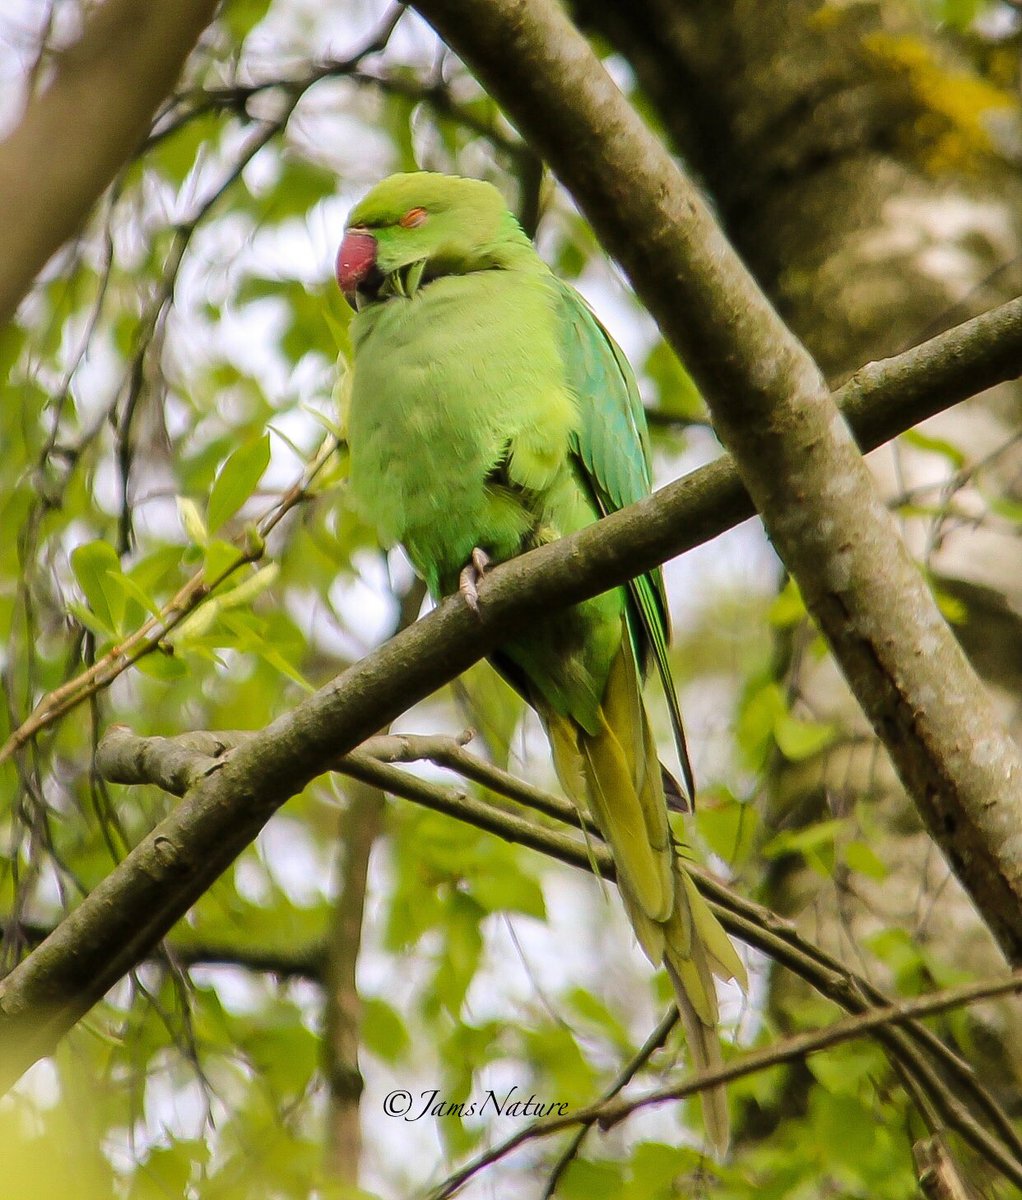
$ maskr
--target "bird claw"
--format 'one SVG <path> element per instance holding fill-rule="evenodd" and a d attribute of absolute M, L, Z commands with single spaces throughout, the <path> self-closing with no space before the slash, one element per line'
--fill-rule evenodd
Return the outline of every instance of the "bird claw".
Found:
<path fill-rule="evenodd" d="M 480 547 L 475 547 L 472 551 L 470 562 L 462 570 L 459 577 L 459 591 L 472 611 L 478 616 L 480 612 L 478 585 L 491 563 L 489 556 Z"/>

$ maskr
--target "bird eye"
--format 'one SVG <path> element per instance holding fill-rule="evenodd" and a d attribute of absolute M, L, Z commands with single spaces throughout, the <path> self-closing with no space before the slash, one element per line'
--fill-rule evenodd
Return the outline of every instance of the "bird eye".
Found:
<path fill-rule="evenodd" d="M 424 208 L 418 207 L 411 209 L 401 217 L 399 223 L 402 228 L 416 228 L 424 224 L 427 219 L 428 214 Z"/>

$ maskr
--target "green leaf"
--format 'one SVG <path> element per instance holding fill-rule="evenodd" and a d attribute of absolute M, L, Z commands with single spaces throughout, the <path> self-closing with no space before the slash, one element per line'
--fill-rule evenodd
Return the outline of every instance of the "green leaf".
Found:
<path fill-rule="evenodd" d="M 226 461 L 217 476 L 210 495 L 207 511 L 207 521 L 210 534 L 217 532 L 224 523 L 231 518 L 252 494 L 265 471 L 270 457 L 269 435 L 265 434 L 257 440 L 236 450 Z"/>
<path fill-rule="evenodd" d="M 185 532 L 192 544 L 202 547 L 208 542 L 208 531 L 195 502 L 186 497 L 178 496 L 176 500 L 179 515 Z"/>
<path fill-rule="evenodd" d="M 513 911 L 544 920 L 546 912 L 542 889 L 536 880 L 515 869 L 498 873 L 490 872 L 481 873 L 473 879 L 471 890 L 473 898 L 487 911 L 506 912 Z"/>
<path fill-rule="evenodd" d="M 660 339 L 648 356 L 644 365 L 644 371 L 655 385 L 657 398 L 656 411 L 664 416 L 694 420 L 706 420 L 706 411 L 704 403 L 696 385 L 686 368 L 666 341 Z"/>
<path fill-rule="evenodd" d="M 205 579 L 211 583 L 219 578 L 231 567 L 238 563 L 241 553 L 236 545 L 221 539 L 212 539 L 205 548 L 204 561 L 203 566 Z"/>
<path fill-rule="evenodd" d="M 458 700 L 467 712 L 468 718 L 496 765 L 507 768 L 512 739 L 521 719 L 524 705 L 521 699 L 488 663 L 477 663 L 453 682 L 452 688 Z"/>
<path fill-rule="evenodd" d="M 243 1046 L 263 1079 L 265 1084 L 286 1094 L 298 1094 L 305 1088 L 316 1067 L 319 1052 L 318 1039 L 304 1023 L 297 1009 L 282 999 L 262 1016 L 260 1023 L 243 1039 Z"/>
<path fill-rule="evenodd" d="M 956 446 L 944 439 L 931 436 L 923 433 L 918 429 L 911 429 L 902 434 L 902 440 L 914 447 L 921 450 L 937 454 L 946 459 L 957 469 L 961 469 L 966 461 L 964 453 Z"/>
<path fill-rule="evenodd" d="M 928 4 L 937 19 L 945 22 L 961 30 L 965 30 L 976 18 L 984 6 L 986 0 L 928 0 Z"/>
<path fill-rule="evenodd" d="M 191 1177 L 193 1161 L 190 1142 L 152 1149 L 146 1157 L 144 1164 L 136 1179 L 141 1183 L 144 1179 L 147 1192 L 152 1195 L 163 1194 L 169 1196 L 186 1196 Z"/>
<path fill-rule="evenodd" d="M 700 794 L 696 815 L 697 829 L 712 852 L 737 869 L 747 861 L 755 846 L 759 824 L 758 814 L 754 806 L 740 801 L 724 788 L 716 788 Z"/>
<path fill-rule="evenodd" d="M 887 867 L 877 855 L 868 842 L 857 840 L 849 843 L 844 847 L 843 856 L 846 864 L 850 869 L 871 879 L 880 880 L 884 879 L 888 874 Z"/>
<path fill-rule="evenodd" d="M 835 724 L 810 721 L 797 717 L 790 713 L 783 713 L 775 718 L 773 730 L 774 737 L 781 752 L 789 761 L 802 761 L 814 756 L 833 743 L 839 732 Z"/>
<path fill-rule="evenodd" d="M 159 589 L 176 589 L 180 579 L 181 555 L 181 548 L 179 544 L 168 544 L 157 547 L 134 565 L 129 573 L 129 577 L 147 594 L 152 595 Z"/>
<path fill-rule="evenodd" d="M 991 511 L 1016 524 L 1022 524 L 1022 502 L 1009 497 L 1002 496 L 988 497 L 987 502 Z"/>
<path fill-rule="evenodd" d="M 876 1045 L 867 1041 L 849 1043 L 834 1048 L 822 1054 L 812 1055 L 805 1061 L 813 1076 L 829 1091 L 836 1094 L 857 1094 L 861 1085 L 872 1076 L 879 1076 L 883 1074 L 885 1063 L 884 1055 Z"/>
<path fill-rule="evenodd" d="M 284 298 L 289 284 L 284 281 L 262 276 L 249 276 L 244 279 L 235 292 L 235 301 L 242 305 L 252 302 L 269 298 Z M 237 376 L 237 370 L 230 364 L 223 364 L 220 370 L 229 371 L 232 375 Z"/>
<path fill-rule="evenodd" d="M 914 995 L 931 977 L 929 962 L 921 947 L 905 928 L 889 928 L 863 939 L 867 949 L 891 969 L 899 990 Z"/>
<path fill-rule="evenodd" d="M 385 133 L 389 136 L 397 162 L 395 168 L 404 171 L 414 171 L 420 168 L 416 157 L 412 129 L 412 118 L 418 103 L 410 96 L 404 96 L 398 91 L 386 97 L 382 114 Z M 411 81 L 415 77 L 405 68 L 397 72 L 397 76 Z"/>
<path fill-rule="evenodd" d="M 26 330 L 12 321 L 0 329 L 0 383 L 6 383 L 11 369 L 20 355 L 26 339 Z"/>
<path fill-rule="evenodd" d="M 814 823 L 801 829 L 780 831 L 762 847 L 761 852 L 766 858 L 774 858 L 791 853 L 805 853 L 818 850 L 822 847 L 832 847 L 836 838 L 848 823 L 842 819 L 832 819 Z"/>
<path fill-rule="evenodd" d="M 334 171 L 306 159 L 289 158 L 284 163 L 278 180 L 268 195 L 268 207 L 273 219 L 283 219 L 289 217 L 305 217 L 309 209 L 321 200 L 333 195 L 337 187 L 337 177 Z"/>
<path fill-rule="evenodd" d="M 870 1112 L 853 1096 L 816 1091 L 812 1093 L 811 1102 L 812 1123 L 817 1143 L 826 1153 L 829 1161 L 849 1166 L 858 1173 L 870 1159 L 874 1151 L 879 1133 L 876 1114 Z"/>
<path fill-rule="evenodd" d="M 469 986 L 479 965 L 483 943 L 480 923 L 484 911 L 468 896 L 456 891 L 451 895 L 448 908 L 445 944 L 440 965 L 434 980 L 435 993 L 441 1004 L 453 1017 L 457 1017 Z"/>
<path fill-rule="evenodd" d="M 776 722 L 787 712 L 787 702 L 779 684 L 770 676 L 765 682 L 753 680 L 742 701 L 736 729 L 737 739 L 746 761 L 754 770 L 760 770 L 774 746 L 774 730 Z"/>
<path fill-rule="evenodd" d="M 348 304 L 343 295 L 338 289 L 334 298 L 323 304 L 323 317 L 336 344 L 338 355 L 346 363 L 351 361 L 353 351 L 350 335 L 350 323 L 355 311 Z"/>
<path fill-rule="evenodd" d="M 163 172 L 170 181 L 179 185 L 184 182 L 195 165 L 205 147 L 214 148 L 221 132 L 221 117 L 214 113 L 194 116 L 173 133 L 163 138 L 152 151 L 150 160 L 157 169 Z M 122 328 L 120 336 L 122 348 L 126 337 L 135 338 L 133 324 L 130 329 Z"/>
<path fill-rule="evenodd" d="M 221 19 L 235 40 L 240 43 L 264 17 L 269 8 L 271 0 L 231 0 L 223 8 Z"/>
<path fill-rule="evenodd" d="M 367 1048 L 380 1059 L 391 1064 L 398 1062 L 407 1054 L 411 1043 L 407 1028 L 401 1018 L 389 1003 L 379 997 L 368 997 L 362 999 L 362 1014 L 360 1024 L 360 1035 Z"/>
<path fill-rule="evenodd" d="M 270 562 L 249 575 L 232 588 L 223 592 L 219 596 L 220 607 L 222 611 L 231 608 L 248 606 L 259 595 L 274 585 L 280 573 L 279 563 Z"/>
<path fill-rule="evenodd" d="M 78 620 L 81 625 L 102 641 L 115 637 L 115 631 L 98 618 L 90 608 L 76 601 L 68 601 L 66 606 L 68 611 Z"/>
<path fill-rule="evenodd" d="M 960 598 L 953 595 L 931 580 L 930 589 L 939 610 L 946 620 L 953 625 L 964 625 L 968 620 L 969 614 L 967 604 Z"/>
<path fill-rule="evenodd" d="M 635 1146 L 630 1165 L 630 1179 L 625 1195 L 631 1200 L 651 1200 L 662 1197 L 667 1200 L 678 1196 L 676 1184 L 679 1177 L 685 1172 L 702 1169 L 705 1165 L 700 1154 L 688 1146 L 674 1146 L 661 1143 L 649 1142 Z"/>
<path fill-rule="evenodd" d="M 115 571 L 108 570 L 106 576 L 111 586 L 122 592 L 126 599 L 134 601 L 146 612 L 155 617 L 160 617 L 160 607 L 154 598 L 133 578 L 124 574 L 119 569 Z"/>
<path fill-rule="evenodd" d="M 624 1185 L 623 1170 L 619 1164 L 608 1162 L 593 1162 L 582 1159 L 574 1159 L 562 1177 L 557 1195 L 565 1200 L 616 1200 L 621 1194 Z"/>
<path fill-rule="evenodd" d="M 113 547 L 104 541 L 98 540 L 76 547 L 71 553 L 70 558 L 72 569 L 96 620 L 105 632 L 115 636 L 123 619 L 125 604 L 125 592 L 111 581 L 110 574 L 121 574 L 120 561 Z"/>
<path fill-rule="evenodd" d="M 573 1012 L 595 1029 L 609 1036 L 620 1051 L 627 1053 L 631 1046 L 629 1034 L 616 1013 L 599 998 L 581 987 L 572 988 L 566 999 Z"/>
<path fill-rule="evenodd" d="M 804 620 L 807 614 L 806 608 L 796 581 L 790 575 L 782 590 L 771 604 L 768 614 L 769 623 L 777 628 L 788 628 Z"/>
<path fill-rule="evenodd" d="M 157 650 L 137 660 L 134 664 L 135 669 L 152 678 L 166 682 L 178 681 L 188 675 L 188 668 L 178 655 L 171 653 L 167 653 Z"/>

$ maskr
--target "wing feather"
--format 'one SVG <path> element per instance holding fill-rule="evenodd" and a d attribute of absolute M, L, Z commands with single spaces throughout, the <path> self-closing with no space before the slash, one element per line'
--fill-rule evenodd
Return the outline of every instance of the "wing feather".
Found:
<path fill-rule="evenodd" d="M 645 416 L 634 375 L 622 351 L 580 295 L 569 284 L 557 281 L 564 361 L 569 386 L 581 400 L 579 425 L 572 435 L 571 448 L 579 470 L 600 512 L 606 515 L 649 495 L 652 487 L 651 455 Z M 645 664 L 653 658 L 666 696 L 684 781 L 691 802 L 695 794 L 694 780 L 667 650 L 671 630 L 662 571 L 658 568 L 629 582 L 628 628 L 638 663 Z"/>

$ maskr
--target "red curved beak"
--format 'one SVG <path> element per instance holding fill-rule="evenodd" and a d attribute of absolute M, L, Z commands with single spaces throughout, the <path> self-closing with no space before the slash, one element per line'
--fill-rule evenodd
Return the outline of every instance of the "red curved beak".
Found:
<path fill-rule="evenodd" d="M 354 303 L 355 292 L 374 267 L 376 262 L 377 246 L 375 238 L 364 229 L 355 228 L 346 232 L 340 245 L 336 261 L 336 277 L 341 290 L 350 303 Z"/>

